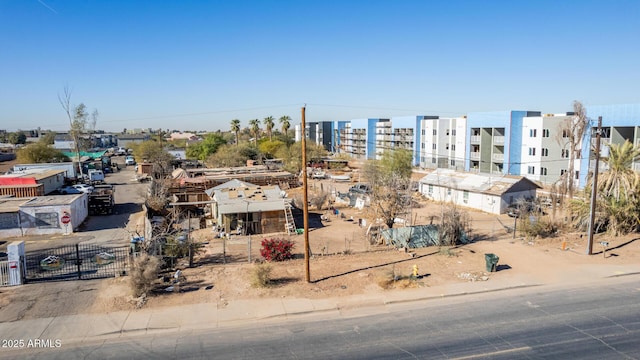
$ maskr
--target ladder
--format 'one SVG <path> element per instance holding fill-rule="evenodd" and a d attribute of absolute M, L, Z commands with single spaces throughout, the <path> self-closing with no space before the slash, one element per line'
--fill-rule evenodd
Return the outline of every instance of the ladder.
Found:
<path fill-rule="evenodd" d="M 297 233 L 296 232 L 296 228 L 294 219 L 292 213 L 292 206 L 289 199 L 284 199 L 285 224 L 285 229 L 289 235 Z"/>

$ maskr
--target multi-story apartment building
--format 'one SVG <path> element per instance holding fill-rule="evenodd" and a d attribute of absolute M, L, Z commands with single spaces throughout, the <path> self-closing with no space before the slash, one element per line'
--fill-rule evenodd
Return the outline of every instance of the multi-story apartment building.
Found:
<path fill-rule="evenodd" d="M 457 170 L 464 170 L 466 149 L 466 117 L 448 118 L 440 118 L 435 117 L 425 117 L 421 122 L 420 149 L 420 154 L 419 165 L 423 168 L 445 168 Z"/>
<path fill-rule="evenodd" d="M 523 117 L 521 155 L 519 174 L 542 184 L 554 184 L 569 168 L 570 149 L 567 134 L 561 130 L 567 128 L 566 124 L 572 122 L 574 117 L 572 113 L 546 114 L 538 116 Z M 576 159 L 574 178 L 577 181 L 579 174 L 579 159 Z"/>
<path fill-rule="evenodd" d="M 580 163 L 579 186 L 583 187 L 587 184 L 588 174 L 593 172 L 595 164 L 594 163 L 593 149 L 595 145 L 597 121 L 598 117 L 602 115 L 601 148 L 601 155 L 606 156 L 608 152 L 607 144 L 622 144 L 627 140 L 636 146 L 640 146 L 640 104 L 623 104 L 619 105 L 589 106 L 586 107 L 592 130 L 587 132 L 585 140 L 583 143 Z M 640 171 L 640 161 L 637 161 L 632 164 L 632 168 L 636 171 Z M 601 162 L 598 170 L 602 171 L 606 170 L 606 165 Z"/>
<path fill-rule="evenodd" d="M 306 137 L 311 141 L 321 145 L 328 151 L 333 152 L 335 151 L 334 134 L 333 136 L 335 123 L 330 121 L 323 121 L 321 122 L 312 122 L 306 123 Z M 294 127 L 295 133 L 295 141 L 301 141 L 301 124 Z"/>
<path fill-rule="evenodd" d="M 497 112 L 469 113 L 467 117 L 467 137 L 469 141 L 467 151 L 465 170 L 493 174 L 508 174 L 519 175 L 520 170 L 522 139 L 522 119 L 527 116 L 540 116 L 540 112 L 530 111 L 500 111 Z"/>
<path fill-rule="evenodd" d="M 389 119 L 370 119 L 355 119 L 344 123 L 343 126 L 338 126 L 339 133 L 338 138 L 339 148 L 341 153 L 345 153 L 356 159 L 363 160 L 372 159 L 376 159 L 376 124 L 379 122 L 389 121 Z"/>
<path fill-rule="evenodd" d="M 573 120 L 572 113 L 542 115 L 540 111 L 500 111 L 493 112 L 469 113 L 466 117 L 440 118 L 436 116 L 411 116 L 393 117 L 389 119 L 371 118 L 329 122 L 310 123 L 307 134 L 311 140 L 322 144 L 330 151 L 348 154 L 357 159 L 380 159 L 384 151 L 397 148 L 413 150 L 413 165 L 425 168 L 444 168 L 484 173 L 520 175 L 545 184 L 553 184 L 569 169 L 570 152 L 567 135 L 562 132 L 563 123 Z M 595 130 L 598 115 L 603 117 L 601 155 L 606 156 L 608 142 L 620 144 L 627 140 L 640 147 L 640 104 L 624 105 L 586 106 L 592 129 L 588 131 L 580 146 L 582 150 L 575 158 L 574 179 L 579 180 L 579 187 L 584 187 L 589 173 L 593 171 L 594 163 L 591 151 L 595 141 Z M 640 161 L 632 165 L 636 171 L 640 171 Z"/>

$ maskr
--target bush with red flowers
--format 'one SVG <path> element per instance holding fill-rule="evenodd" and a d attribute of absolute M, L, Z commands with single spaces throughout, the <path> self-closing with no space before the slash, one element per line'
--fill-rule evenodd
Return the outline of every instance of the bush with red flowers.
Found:
<path fill-rule="evenodd" d="M 263 239 L 261 243 L 261 247 L 260 254 L 265 260 L 270 261 L 282 261 L 293 258 L 292 251 L 295 244 L 291 241 L 283 239 Z"/>

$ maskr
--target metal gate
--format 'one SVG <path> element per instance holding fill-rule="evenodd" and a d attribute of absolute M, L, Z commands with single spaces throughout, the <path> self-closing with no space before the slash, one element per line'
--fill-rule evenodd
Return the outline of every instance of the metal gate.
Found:
<path fill-rule="evenodd" d="M 76 280 L 112 277 L 125 271 L 128 261 L 129 247 L 110 248 L 95 245 L 81 244 L 72 245 L 32 252 L 25 255 L 26 267 L 24 271 L 25 282 L 46 281 Z"/>

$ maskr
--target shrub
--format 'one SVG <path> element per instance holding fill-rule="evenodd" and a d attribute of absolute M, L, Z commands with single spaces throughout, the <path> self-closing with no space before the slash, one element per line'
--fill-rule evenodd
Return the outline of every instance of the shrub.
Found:
<path fill-rule="evenodd" d="M 292 251 L 295 244 L 291 241 L 282 239 L 263 239 L 261 243 L 261 247 L 260 254 L 268 261 L 282 261 L 293 258 Z"/>
<path fill-rule="evenodd" d="M 129 279 L 130 279 L 130 285 L 134 296 L 138 297 L 146 294 L 153 288 L 154 284 L 158 277 L 158 273 L 160 268 L 160 260 L 157 258 L 143 253 L 134 260 Z"/>
<path fill-rule="evenodd" d="M 261 288 L 266 287 L 270 284 L 271 280 L 271 275 L 272 267 L 267 263 L 262 263 L 260 264 L 256 264 L 253 269 L 251 275 L 251 285 L 254 287 Z"/>

